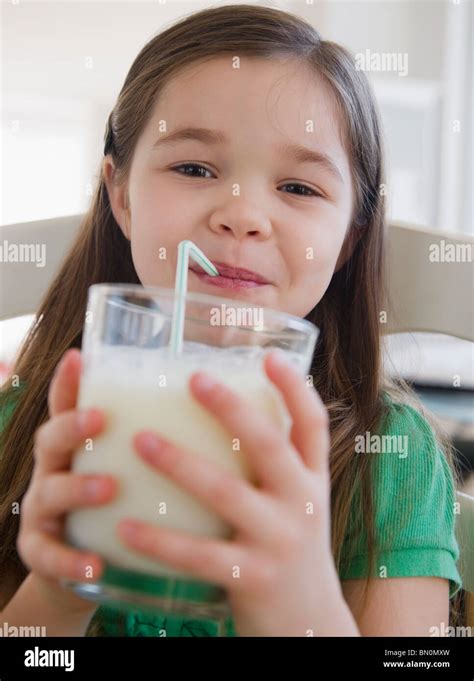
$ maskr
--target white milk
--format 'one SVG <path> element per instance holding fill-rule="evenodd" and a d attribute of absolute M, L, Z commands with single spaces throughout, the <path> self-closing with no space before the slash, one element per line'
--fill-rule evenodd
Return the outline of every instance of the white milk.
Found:
<path fill-rule="evenodd" d="M 127 516 L 165 527 L 216 538 L 229 538 L 233 531 L 216 513 L 141 460 L 131 444 L 133 434 L 142 429 L 154 430 L 189 451 L 210 461 L 228 472 L 252 480 L 246 455 L 233 440 L 239 433 L 231 434 L 191 396 L 188 386 L 190 374 L 200 369 L 207 371 L 255 405 L 255 412 L 265 412 L 285 435 L 289 436 L 291 421 L 280 393 L 265 375 L 262 363 L 263 353 L 261 348 L 242 348 L 240 357 L 238 350 L 206 349 L 202 355 L 172 360 L 165 355 L 165 349 L 146 349 L 116 347 L 102 350 L 104 356 L 92 358 L 93 369 L 86 367 L 81 382 L 78 408 L 97 407 L 104 410 L 108 419 L 107 429 L 75 454 L 72 470 L 78 473 L 105 473 L 114 475 L 119 481 L 119 490 L 116 498 L 106 505 L 72 511 L 66 519 L 66 535 L 69 542 L 80 548 L 97 552 L 114 566 L 157 575 L 179 575 L 179 571 L 127 549 L 117 535 L 116 526 L 121 519 Z M 198 348 L 197 344 L 186 343 L 184 347 Z"/>

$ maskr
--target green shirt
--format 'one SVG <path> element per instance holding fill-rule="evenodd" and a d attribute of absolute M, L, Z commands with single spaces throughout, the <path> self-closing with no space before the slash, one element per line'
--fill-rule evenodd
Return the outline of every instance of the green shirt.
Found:
<path fill-rule="evenodd" d="M 455 534 L 455 488 L 451 470 L 430 426 L 418 411 L 410 406 L 393 402 L 387 397 L 389 408 L 376 434 L 367 433 L 360 437 L 355 447 L 355 456 L 373 456 L 373 480 L 377 553 L 373 577 L 384 578 L 422 576 L 449 579 L 451 598 L 461 587 L 461 579 L 456 564 L 460 553 Z M 94 619 L 100 622 L 103 636 L 237 636 L 232 618 L 220 623 L 212 620 L 192 620 L 178 616 L 127 609 L 119 609 L 103 605 L 96 610 Z M 363 578 L 368 566 L 362 533 L 351 559 L 347 559 L 347 550 L 355 517 L 354 510 L 349 521 L 343 548 L 339 575 L 341 580 Z M 6 420 L 4 411 L 0 425 Z"/>
<path fill-rule="evenodd" d="M 451 469 L 442 450 L 439 446 L 430 425 L 417 410 L 408 405 L 390 402 L 390 409 L 378 430 L 380 434 L 391 438 L 391 443 L 398 443 L 388 451 L 387 443 L 382 453 L 375 453 L 373 484 L 375 508 L 375 527 L 377 547 L 376 564 L 372 576 L 383 578 L 422 576 L 446 578 L 450 581 L 450 598 L 461 588 L 462 584 L 456 564 L 459 557 L 459 549 L 455 534 L 455 487 Z M 340 579 L 355 579 L 363 577 L 367 561 L 362 537 L 350 562 L 342 560 Z M 360 452 L 357 456 L 367 456 Z M 348 536 L 351 530 L 349 521 Z"/>

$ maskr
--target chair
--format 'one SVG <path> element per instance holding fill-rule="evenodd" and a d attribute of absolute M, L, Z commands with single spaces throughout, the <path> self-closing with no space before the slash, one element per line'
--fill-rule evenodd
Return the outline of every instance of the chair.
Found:
<path fill-rule="evenodd" d="M 444 233 L 401 222 L 392 222 L 388 231 L 388 279 L 393 305 L 387 309 L 386 335 L 408 331 L 431 331 L 474 341 L 474 328 L 472 310 L 473 259 L 459 262 L 449 262 L 445 257 L 451 244 L 460 256 L 466 253 L 465 245 L 474 245 L 474 238 L 464 235 Z M 61 217 L 0 227 L 0 244 L 44 244 L 46 251 L 46 267 L 38 267 L 33 263 L 9 263 L 2 268 L 2 288 L 0 292 L 0 320 L 34 313 L 52 278 L 76 235 L 82 215 Z M 466 591 L 474 593 L 474 497 L 457 491 L 460 510 L 456 531 L 461 552 L 459 567 Z M 430 253 L 436 254 L 435 245 L 441 246 L 440 262 L 430 261 Z"/>
<path fill-rule="evenodd" d="M 474 278 L 474 271 L 471 251 L 474 249 L 474 237 L 466 235 L 444 233 L 401 222 L 394 222 L 389 225 L 388 236 L 388 288 L 393 298 L 393 305 L 388 315 L 387 333 L 399 333 L 405 331 L 435 332 L 474 341 L 473 290 Z M 458 262 L 452 262 L 447 260 L 453 253 L 458 255 Z M 445 258 L 440 261 L 433 260 L 438 255 Z"/>
<path fill-rule="evenodd" d="M 74 239 L 79 227 L 81 215 L 68 216 L 30 222 L 0 226 L 0 245 L 3 249 L 3 256 L 0 295 L 0 321 L 23 315 L 34 314 L 53 277 Z M 5 243 L 9 245 L 13 244 L 45 247 L 46 261 L 45 267 L 37 266 L 36 262 L 5 262 Z"/>

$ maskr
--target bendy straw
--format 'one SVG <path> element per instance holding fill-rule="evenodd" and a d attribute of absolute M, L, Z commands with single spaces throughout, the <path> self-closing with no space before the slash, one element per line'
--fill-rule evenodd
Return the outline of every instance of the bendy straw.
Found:
<path fill-rule="evenodd" d="M 188 266 L 189 256 L 206 271 L 210 276 L 218 276 L 219 272 L 213 264 L 195 244 L 189 240 L 184 240 L 179 243 L 175 284 L 175 294 L 170 343 L 171 352 L 176 355 L 182 352 L 184 323 L 185 305 L 185 298 L 187 290 Z"/>

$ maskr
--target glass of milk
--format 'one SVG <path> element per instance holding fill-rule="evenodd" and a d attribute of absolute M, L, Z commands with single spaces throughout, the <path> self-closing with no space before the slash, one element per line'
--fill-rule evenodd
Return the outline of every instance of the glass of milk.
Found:
<path fill-rule="evenodd" d="M 90 287 L 82 344 L 83 364 L 77 408 L 98 407 L 106 413 L 107 427 L 98 437 L 88 440 L 75 454 L 71 470 L 78 473 L 112 474 L 119 481 L 119 492 L 112 501 L 99 507 L 75 510 L 66 517 L 66 541 L 79 548 L 96 552 L 104 559 L 106 567 L 100 579 L 93 582 L 66 582 L 79 595 L 101 602 L 217 619 L 227 612 L 226 593 L 220 586 L 201 581 L 128 548 L 117 534 L 117 524 L 125 517 L 132 517 L 155 525 L 205 537 L 232 540 L 232 528 L 207 506 L 142 461 L 131 444 L 134 434 L 141 430 L 154 430 L 184 449 L 212 462 L 215 466 L 253 483 L 252 472 L 234 436 L 191 396 L 188 380 L 195 371 L 204 370 L 251 402 L 257 411 L 265 412 L 284 436 L 289 437 L 291 420 L 281 395 L 266 376 L 262 364 L 263 356 L 278 347 L 303 377 L 308 374 L 319 330 L 303 319 L 237 300 L 193 292 L 186 292 L 182 349 L 178 355 L 169 348 L 175 293 L 172 289 L 116 284 L 99 284 Z"/>

